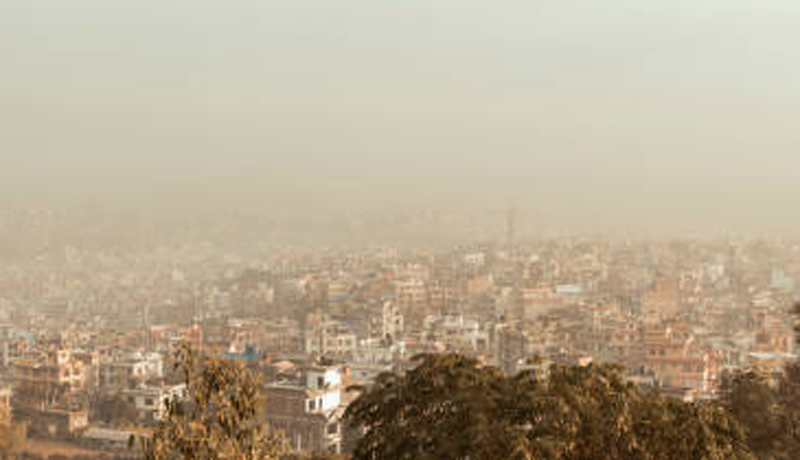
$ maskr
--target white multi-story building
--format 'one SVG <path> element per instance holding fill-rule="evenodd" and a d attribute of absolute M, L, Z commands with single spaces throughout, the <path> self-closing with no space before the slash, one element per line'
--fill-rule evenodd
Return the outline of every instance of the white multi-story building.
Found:
<path fill-rule="evenodd" d="M 160 420 L 165 414 L 168 400 L 186 398 L 186 384 L 180 384 L 178 385 L 150 386 L 143 386 L 136 388 L 124 390 L 121 395 L 135 406 L 137 412 L 141 420 L 150 422 Z"/>
<path fill-rule="evenodd" d="M 342 395 L 349 378 L 348 369 L 335 366 L 316 366 L 305 369 L 301 381 L 294 383 L 276 383 L 267 387 L 265 396 L 266 402 L 265 414 L 267 423 L 274 429 L 282 431 L 291 444 L 292 449 L 298 452 L 323 451 L 338 453 L 343 451 L 344 437 L 342 418 L 345 407 Z"/>
<path fill-rule="evenodd" d="M 147 353 L 133 352 L 102 362 L 100 368 L 100 384 L 102 387 L 125 388 L 134 387 L 144 382 L 163 378 L 164 374 L 164 366 L 162 354 L 156 353 Z"/>

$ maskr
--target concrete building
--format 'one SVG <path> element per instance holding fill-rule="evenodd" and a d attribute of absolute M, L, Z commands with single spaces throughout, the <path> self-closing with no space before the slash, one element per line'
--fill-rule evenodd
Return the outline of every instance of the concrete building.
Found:
<path fill-rule="evenodd" d="M 266 422 L 274 429 L 282 431 L 289 441 L 293 450 L 299 452 L 310 452 L 321 451 L 339 453 L 343 451 L 344 433 L 342 418 L 345 406 L 343 402 L 343 391 L 349 380 L 346 368 L 334 366 L 316 366 L 305 369 L 299 382 L 290 383 L 275 383 L 266 387 L 265 396 L 266 403 L 265 410 Z"/>
<path fill-rule="evenodd" d="M 121 394 L 129 402 L 133 404 L 136 409 L 139 419 L 147 423 L 154 422 L 160 420 L 165 414 L 168 400 L 186 398 L 186 387 L 183 383 L 178 385 L 144 386 L 136 388 L 123 390 Z"/>
<path fill-rule="evenodd" d="M 158 353 L 147 353 L 131 352 L 113 358 L 101 363 L 99 372 L 100 386 L 104 388 L 128 388 L 135 387 L 145 382 L 163 378 L 164 374 L 164 364 L 162 355 Z"/>
<path fill-rule="evenodd" d="M 73 393 L 83 390 L 86 379 L 83 362 L 74 358 L 70 350 L 58 349 L 53 349 L 26 357 L 13 362 L 13 385 L 15 397 L 14 401 L 15 405 L 31 407 L 47 407 L 63 402 L 63 398 Z"/>

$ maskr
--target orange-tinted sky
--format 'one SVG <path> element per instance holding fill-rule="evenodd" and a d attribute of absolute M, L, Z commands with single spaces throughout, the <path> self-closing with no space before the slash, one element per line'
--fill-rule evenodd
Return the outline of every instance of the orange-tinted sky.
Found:
<path fill-rule="evenodd" d="M 0 187 L 6 202 L 100 200 L 112 205 L 128 200 L 168 204 L 167 194 L 219 205 L 229 202 L 264 207 L 264 197 L 280 203 L 314 203 L 355 208 L 383 208 L 391 205 L 502 208 L 512 201 L 569 228 L 800 230 L 800 219 L 791 210 L 800 191 L 800 84 L 800 3 L 772 0 L 475 1 L 471 0 L 222 0 L 7 0 L 0 2 Z"/>

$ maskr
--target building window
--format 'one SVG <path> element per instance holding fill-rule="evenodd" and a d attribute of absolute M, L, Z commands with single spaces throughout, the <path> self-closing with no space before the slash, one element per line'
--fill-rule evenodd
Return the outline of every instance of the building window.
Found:
<path fill-rule="evenodd" d="M 154 399 L 152 398 L 145 398 L 145 405 L 148 406 L 153 406 L 154 404 Z"/>
<path fill-rule="evenodd" d="M 330 434 L 337 434 L 339 429 L 339 427 L 337 423 L 333 423 L 327 426 L 327 433 Z"/>
<path fill-rule="evenodd" d="M 309 410 L 309 411 L 313 411 L 316 410 L 316 401 L 314 400 L 310 400 L 308 404 Z"/>
<path fill-rule="evenodd" d="M 318 389 L 319 388 L 324 388 L 325 384 L 324 379 L 324 377 L 318 377 L 317 382 Z"/>

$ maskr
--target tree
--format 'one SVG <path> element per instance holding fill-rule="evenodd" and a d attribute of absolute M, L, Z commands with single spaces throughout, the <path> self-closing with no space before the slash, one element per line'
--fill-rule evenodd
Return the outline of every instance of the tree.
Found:
<path fill-rule="evenodd" d="M 598 452 L 603 452 L 608 459 L 639 458 L 635 435 L 632 429 L 634 396 L 631 388 L 622 380 L 613 366 L 552 366 L 546 378 L 538 378 L 535 374 L 521 375 L 516 378 L 517 419 L 515 423 L 528 427 L 526 434 L 528 445 L 537 458 L 590 458 Z"/>
<path fill-rule="evenodd" d="M 347 455 L 341 454 L 322 452 L 314 452 L 316 453 L 298 454 L 297 453 L 288 455 L 283 460 L 349 460 L 349 456 L 348 458 Z"/>
<path fill-rule="evenodd" d="M 5 460 L 14 458 L 16 454 L 24 444 L 27 437 L 27 426 L 23 423 L 8 423 L 0 425 L 0 458 Z"/>
<path fill-rule="evenodd" d="M 734 459 L 747 460 L 755 458 L 748 447 L 743 431 L 737 422 L 718 404 L 709 402 L 689 403 L 654 395 L 646 399 L 648 404 L 661 405 L 662 409 L 656 411 L 638 421 L 636 426 L 649 425 L 653 430 L 645 436 L 640 436 L 643 448 L 641 458 L 651 460 L 712 459 Z"/>
<path fill-rule="evenodd" d="M 742 431 L 726 412 L 711 404 L 693 404 L 665 398 L 655 393 L 644 392 L 624 380 L 619 366 L 613 365 L 567 366 L 553 365 L 546 378 L 522 374 L 514 378 L 518 414 L 514 424 L 528 427 L 526 437 L 529 448 L 535 458 L 587 460 L 597 458 L 599 452 L 606 458 L 646 460 L 750 458 Z"/>
<path fill-rule="evenodd" d="M 780 377 L 775 392 L 776 403 L 778 408 L 781 422 L 779 433 L 775 433 L 778 438 L 782 441 L 782 453 L 784 458 L 800 458 L 800 363 L 793 362 L 786 365 L 783 373 Z"/>
<path fill-rule="evenodd" d="M 357 428 L 365 428 L 364 435 L 357 445 L 353 456 L 354 460 L 393 460 L 397 459 L 440 460 L 471 458 L 491 459 L 496 458 L 525 458 L 513 452 L 516 445 L 511 431 L 502 423 L 506 401 L 502 395 L 509 390 L 507 380 L 499 369 L 480 366 L 476 360 L 458 355 L 423 355 L 413 358 L 419 365 L 402 376 L 392 373 L 381 374 L 373 387 L 365 391 L 347 408 L 346 419 Z"/>
<path fill-rule="evenodd" d="M 778 392 L 771 386 L 767 376 L 755 371 L 736 371 L 723 376 L 720 389 L 720 401 L 728 411 L 740 424 L 744 430 L 748 445 L 756 456 L 761 459 L 774 458 L 784 448 L 786 439 L 784 428 L 785 422 L 782 405 L 779 400 Z"/>
<path fill-rule="evenodd" d="M 783 430 L 786 445 L 785 449 L 787 458 L 800 458 L 800 362 L 796 361 L 786 365 L 779 381 L 777 392 L 777 400 L 782 412 Z M 793 311 L 795 323 L 794 327 L 796 344 L 800 346 L 800 303 L 795 303 Z"/>
<path fill-rule="evenodd" d="M 283 437 L 271 432 L 258 418 L 261 406 L 260 383 L 257 375 L 239 363 L 200 355 L 185 344 L 177 352 L 176 365 L 187 387 L 187 397 L 182 399 L 175 398 L 168 401 L 165 418 L 157 423 L 152 436 L 143 441 L 144 460 L 275 460 L 287 451 Z"/>
<path fill-rule="evenodd" d="M 657 394 L 643 392 L 622 378 L 619 367 L 610 365 L 570 366 L 552 366 L 546 376 L 530 371 L 509 378 L 497 369 L 458 355 L 424 355 L 416 358 L 418 365 L 404 376 L 388 373 L 380 375 L 374 386 L 365 390 L 347 410 L 346 417 L 350 425 L 365 432 L 353 455 L 354 460 L 454 459 L 513 460 L 517 459 L 588 460 L 603 458 L 626 460 L 675 460 L 689 458 L 699 460 L 752 459 L 744 435 L 737 422 L 722 408 L 711 403 L 695 404 L 663 398 Z"/>
<path fill-rule="evenodd" d="M 795 361 L 786 364 L 781 374 L 776 377 L 771 377 L 756 371 L 737 371 L 723 376 L 720 394 L 720 402 L 731 416 L 743 427 L 749 447 L 760 460 L 800 458 L 800 363 Z M 800 345 L 800 302 L 793 307 L 795 337 L 796 343 Z"/>

